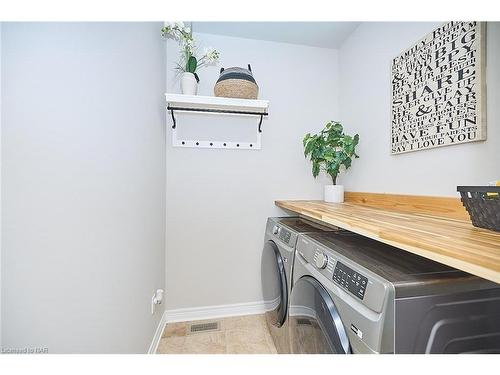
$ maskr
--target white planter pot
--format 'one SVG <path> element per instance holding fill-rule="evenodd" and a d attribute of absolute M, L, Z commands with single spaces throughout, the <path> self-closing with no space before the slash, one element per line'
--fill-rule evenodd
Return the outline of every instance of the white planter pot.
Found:
<path fill-rule="evenodd" d="M 336 203 L 343 203 L 344 201 L 344 186 L 342 185 L 326 185 L 324 188 L 324 198 L 325 202 Z"/>
<path fill-rule="evenodd" d="M 181 90 L 182 94 L 189 95 L 196 95 L 197 93 L 198 83 L 193 73 L 185 72 L 184 72 L 181 77 Z"/>

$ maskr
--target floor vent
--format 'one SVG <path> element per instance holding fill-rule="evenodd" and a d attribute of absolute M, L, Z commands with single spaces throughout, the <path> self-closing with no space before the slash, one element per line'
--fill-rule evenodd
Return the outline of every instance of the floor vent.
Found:
<path fill-rule="evenodd" d="M 298 318 L 297 321 L 297 325 L 310 325 L 308 326 L 312 325 L 311 321 L 308 319 Z"/>
<path fill-rule="evenodd" d="M 219 331 L 220 327 L 220 326 L 219 322 L 215 321 L 217 322 L 200 323 L 196 324 L 191 324 L 188 331 L 191 334 L 206 332 L 213 331 Z"/>

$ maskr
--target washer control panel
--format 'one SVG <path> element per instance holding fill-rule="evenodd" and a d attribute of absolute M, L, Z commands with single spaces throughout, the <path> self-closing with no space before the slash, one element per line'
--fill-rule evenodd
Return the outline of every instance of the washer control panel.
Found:
<path fill-rule="evenodd" d="M 317 251 L 314 256 L 314 258 L 315 264 L 318 269 L 324 269 L 327 267 L 328 263 L 328 257 L 325 253 Z"/>
<path fill-rule="evenodd" d="M 290 243 L 289 242 L 291 238 L 291 232 L 288 230 L 282 227 L 280 229 L 279 236 L 280 240 L 281 240 L 286 243 Z"/>
<path fill-rule="evenodd" d="M 363 300 L 368 281 L 366 277 L 355 271 L 339 261 L 337 261 L 333 274 L 333 281 L 360 299 Z"/>
<path fill-rule="evenodd" d="M 301 234 L 297 241 L 295 263 L 294 267 L 299 267 L 303 265 L 310 265 L 311 269 L 308 273 L 313 271 L 319 273 L 324 279 L 317 279 L 331 292 L 342 298 L 346 298 L 341 294 L 347 293 L 351 297 L 352 303 L 358 302 L 378 313 L 382 311 L 386 298 L 392 289 L 389 282 L 378 275 L 363 267 L 354 261 L 337 252 L 334 247 L 337 246 L 337 237 L 339 240 L 339 245 L 342 234 L 337 233 L 326 236 L 311 234 Z M 343 243 L 349 239 L 350 235 L 342 240 Z M 325 258 L 327 258 L 326 267 L 322 268 L 325 263 Z M 324 243 L 318 241 L 326 239 Z"/>
<path fill-rule="evenodd" d="M 289 230 L 277 224 L 273 226 L 272 230 L 272 234 L 278 238 L 278 239 L 287 244 L 290 245 L 292 241 L 291 240 L 295 241 L 295 236 L 293 239 L 292 236 L 292 232 Z"/>

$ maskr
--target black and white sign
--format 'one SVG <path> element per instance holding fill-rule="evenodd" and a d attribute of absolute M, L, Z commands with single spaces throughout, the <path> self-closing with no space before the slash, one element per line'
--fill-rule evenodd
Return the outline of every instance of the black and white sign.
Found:
<path fill-rule="evenodd" d="M 438 28 L 392 60 L 392 127 L 391 136 L 392 154 L 396 154 L 419 150 L 482 140 L 486 140 L 486 113 L 484 69 L 485 57 L 485 22 L 449 22 Z"/>

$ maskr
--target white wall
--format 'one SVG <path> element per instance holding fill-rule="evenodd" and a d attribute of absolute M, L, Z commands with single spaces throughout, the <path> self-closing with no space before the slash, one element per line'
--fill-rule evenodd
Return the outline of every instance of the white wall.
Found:
<path fill-rule="evenodd" d="M 250 63 L 260 88 L 260 98 L 270 100 L 269 117 L 263 123 L 263 149 L 259 151 L 173 148 L 170 141 L 171 131 L 168 126 L 167 155 L 167 252 L 166 266 L 167 308 L 171 309 L 261 301 L 260 262 L 266 217 L 285 214 L 274 206 L 275 199 L 320 199 L 322 195 L 322 182 L 313 180 L 309 163 L 303 157 L 302 138 L 307 132 L 320 130 L 327 120 L 338 118 L 338 96 L 337 51 L 303 46 L 202 34 L 198 34 L 202 46 L 212 46 L 220 50 L 222 57 L 221 66 L 244 66 Z M 243 119 L 209 115 L 178 116 L 179 132 L 196 123 L 202 128 L 198 132 L 222 137 L 225 133 L 219 128 L 224 122 L 226 132 L 244 139 L 254 133 L 258 123 L 258 118 Z M 179 92 L 179 85 L 172 70 L 178 56 L 176 43 L 168 40 L 167 49 L 168 92 Z M 219 70 L 218 66 L 200 71 L 200 94 L 211 95 Z"/>
<path fill-rule="evenodd" d="M 360 133 L 359 158 L 353 163 L 353 167 L 343 181 L 348 190 L 356 191 L 379 192 L 444 196 L 457 196 L 456 185 L 481 185 L 493 180 L 500 179 L 500 168 L 498 152 L 500 148 L 500 110 L 498 105 L 500 98 L 500 22 L 488 23 L 487 32 L 487 129 L 488 137 L 487 141 L 439 148 L 398 155 L 390 155 L 390 60 L 439 25 L 441 23 L 362 23 L 344 43 L 339 51 L 340 61 L 340 97 L 341 119 L 348 130 Z"/>
<path fill-rule="evenodd" d="M 2 232 L 1 217 L 2 208 L 1 199 L 1 180 L 2 182 L 1 173 L 1 166 L 0 169 L 0 349 L 2 346 L 2 243 L 1 236 Z M 2 163 L 1 160 L 1 148 L 2 116 L 1 117 L 2 109 L 2 89 L 1 91 L 2 83 L 2 22 L 0 22 L 0 167 Z"/>
<path fill-rule="evenodd" d="M 147 351 L 162 312 L 150 315 L 150 302 L 153 291 L 164 286 L 164 230 L 165 154 L 163 93 L 165 89 L 165 47 L 160 35 L 161 23 L 4 23 L 2 37 L 2 248 L 2 302 L 3 344 L 5 348 L 46 347 L 51 352 L 138 353 Z"/>

